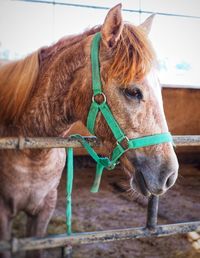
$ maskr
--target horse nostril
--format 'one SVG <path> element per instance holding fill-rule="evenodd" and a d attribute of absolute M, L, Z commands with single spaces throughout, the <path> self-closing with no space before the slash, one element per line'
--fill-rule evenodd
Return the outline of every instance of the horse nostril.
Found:
<path fill-rule="evenodd" d="M 172 174 L 168 177 L 168 178 L 166 182 L 166 188 L 169 188 L 173 185 L 175 180 L 174 181 L 175 175 L 175 173 L 174 173 Z"/>

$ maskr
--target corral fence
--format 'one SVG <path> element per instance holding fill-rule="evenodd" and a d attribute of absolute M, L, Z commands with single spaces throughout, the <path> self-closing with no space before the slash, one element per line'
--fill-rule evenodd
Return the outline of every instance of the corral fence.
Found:
<path fill-rule="evenodd" d="M 182 234 L 194 231 L 200 231 L 200 221 L 162 225 L 157 225 L 158 204 L 159 200 L 158 196 L 151 196 L 149 199 L 147 211 L 147 221 L 145 227 L 130 228 L 114 230 L 110 230 L 95 232 L 74 233 L 69 236 L 67 234 L 51 235 L 39 238 L 40 237 L 20 238 L 22 239 L 14 238 L 9 241 L 0 241 L 0 252 L 5 251 L 10 251 L 14 253 L 22 251 L 44 249 L 62 247 L 64 251 L 63 254 L 64 257 L 71 257 L 72 246 L 79 244 L 91 244 L 101 242 L 106 242 L 129 239 L 167 236 L 177 234 Z M 69 137 L 67 138 L 50 137 L 42 138 L 29 137 L 25 138 L 21 137 L 6 137 L 4 138 L 0 138 L 0 149 L 23 149 L 27 148 L 31 149 L 38 148 L 67 148 L 71 147 L 76 148 L 82 147 L 81 143 Z M 183 136 L 173 136 L 173 139 L 176 146 L 200 146 L 200 135 L 187 135 Z M 101 145 L 100 141 L 94 137 L 84 137 L 92 147 L 100 147 Z"/>

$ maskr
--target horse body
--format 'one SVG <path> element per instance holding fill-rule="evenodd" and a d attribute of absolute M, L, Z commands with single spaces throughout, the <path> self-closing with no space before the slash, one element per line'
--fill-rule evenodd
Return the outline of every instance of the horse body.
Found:
<path fill-rule="evenodd" d="M 101 31 L 102 37 L 100 48 L 101 78 L 103 85 L 103 89 L 112 112 L 123 130 L 129 138 L 165 132 L 167 127 L 162 107 L 160 88 L 152 89 L 152 82 L 145 77 L 152 70 L 153 62 L 153 53 L 145 33 L 150 23 L 149 19 L 142 25 L 143 29 L 127 24 L 123 24 L 120 4 L 109 11 L 102 27 L 91 29 L 80 35 L 61 40 L 52 47 L 41 49 L 23 60 L 2 66 L 0 70 L 0 136 L 64 136 L 74 122 L 81 120 L 85 125 L 92 97 L 91 82 L 90 49 L 91 42 L 95 33 Z M 0 239 L 10 239 L 12 219 L 21 210 L 26 212 L 28 216 L 27 236 L 43 236 L 55 207 L 57 196 L 57 189 L 65 162 L 65 151 L 61 149 L 51 149 L 49 150 L 2 150 L 0 158 Z M 166 191 L 176 181 L 178 165 L 171 143 L 128 151 L 121 159 L 124 170 L 129 176 L 132 186 L 142 193 L 148 195 L 149 193 L 160 194 Z M 106 146 L 109 155 L 115 145 L 112 133 L 102 116 L 98 114 L 94 132 Z M 158 83 L 153 79 L 153 84 Z"/>
<path fill-rule="evenodd" d="M 42 236 L 45 234 L 50 218 L 52 215 L 56 204 L 57 196 L 57 189 L 65 162 L 66 155 L 64 150 L 60 149 L 53 149 L 45 153 L 41 152 L 37 157 L 35 161 L 33 157 L 34 152 L 29 153 L 30 156 L 26 156 L 26 153 L 14 153 L 13 151 L 9 154 L 2 154 L 0 160 L 1 164 L 0 197 L 0 208 L 1 212 L 0 219 L 0 238 L 9 240 L 11 236 L 12 222 L 13 218 L 17 215 L 19 211 L 24 211 L 27 215 L 27 236 Z M 32 252 L 33 257 L 40 257 L 40 252 Z M 4 253 L 1 257 L 9 257 L 10 253 Z M 29 253 L 27 257 L 31 257 Z"/>
<path fill-rule="evenodd" d="M 1 174 L 0 189 L 1 197 L 6 205 L 4 206 L 9 206 L 7 211 L 11 217 L 15 217 L 19 210 L 24 210 L 28 214 L 32 215 L 36 215 L 42 206 L 45 198 L 49 192 L 57 188 L 59 181 L 65 162 L 66 155 L 64 150 L 60 149 L 52 149 L 46 153 L 41 152 L 34 160 L 34 152 L 30 152 L 28 156 L 24 153 L 15 153 L 12 151 L 11 155 L 2 154 L 0 159 L 1 165 Z"/>

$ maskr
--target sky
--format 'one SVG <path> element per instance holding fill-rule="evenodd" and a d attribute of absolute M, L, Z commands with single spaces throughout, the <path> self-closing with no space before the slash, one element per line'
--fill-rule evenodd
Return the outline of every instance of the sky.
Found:
<path fill-rule="evenodd" d="M 43 46 L 51 45 L 62 37 L 67 35 L 80 33 L 86 29 L 103 23 L 107 10 L 102 10 L 68 6 L 37 3 L 31 3 L 20 1 L 0 0 L 0 58 L 7 58 L 12 59 L 20 58 Z M 157 14 L 150 35 L 160 63 L 160 79 L 163 84 L 190 85 L 200 87 L 199 68 L 200 53 L 199 49 L 200 43 L 200 19 L 165 16 Z M 145 11 L 184 15 L 200 16 L 200 0 L 131 0 L 121 1 L 124 9 L 145 10 Z M 55 0 L 55 2 L 71 3 L 100 6 L 109 8 L 119 3 L 119 1 L 103 0 Z M 134 13 L 123 11 L 123 19 L 137 25 L 146 19 L 150 15 Z"/>

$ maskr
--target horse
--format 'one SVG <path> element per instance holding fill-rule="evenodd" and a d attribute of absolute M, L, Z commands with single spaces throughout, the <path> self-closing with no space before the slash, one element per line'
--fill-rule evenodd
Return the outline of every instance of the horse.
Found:
<path fill-rule="evenodd" d="M 120 4 L 109 10 L 102 25 L 88 30 L 80 34 L 63 38 L 51 46 L 42 48 L 23 59 L 5 64 L 0 67 L 0 136 L 45 137 L 66 136 L 74 122 L 81 121 L 85 126 L 92 99 L 92 81 L 90 51 L 91 42 L 97 32 L 101 32 L 101 38 L 99 54 L 100 68 L 100 74 L 104 92 L 109 106 L 113 115 L 128 138 L 132 138 L 168 132 L 166 120 L 164 113 L 161 92 L 161 88 L 156 71 L 156 57 L 152 46 L 148 38 L 148 34 L 151 28 L 153 16 L 151 16 L 137 27 L 122 20 L 122 6 Z M 45 235 L 48 224 L 55 208 L 57 197 L 57 189 L 65 164 L 66 154 L 64 149 L 47 149 L 1 150 L 0 165 L 0 240 L 7 240 L 11 238 L 12 221 L 21 210 L 27 214 L 27 237 L 34 236 L 41 237 Z M 122 169 L 129 179 L 131 188 L 146 196 L 163 194 L 175 183 L 178 173 L 178 162 L 171 142 L 126 151 L 120 159 Z M 115 140 L 110 129 L 103 116 L 99 112 L 95 125 L 95 135 L 101 140 L 109 155 L 115 146 Z M 3 252 L 0 257 L 9 257 L 9 252 Z M 43 254 L 39 253 L 33 257 L 39 257 Z M 96 98 L 101 102 L 101 95 Z"/>

